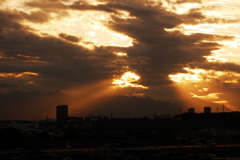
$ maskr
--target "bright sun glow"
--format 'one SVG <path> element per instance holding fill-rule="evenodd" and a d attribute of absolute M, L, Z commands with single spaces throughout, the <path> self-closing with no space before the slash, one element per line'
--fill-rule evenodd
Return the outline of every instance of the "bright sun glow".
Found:
<path fill-rule="evenodd" d="M 224 93 L 217 93 L 213 90 L 208 88 L 208 86 L 215 86 L 224 85 L 231 86 L 235 87 L 239 85 L 240 78 L 240 74 L 235 72 L 218 71 L 210 70 L 199 69 L 183 68 L 188 72 L 186 73 L 180 73 L 172 75 L 169 75 L 170 80 L 171 80 L 184 89 L 182 90 L 187 90 L 191 93 L 192 97 L 200 98 L 201 99 L 209 102 L 216 103 L 222 103 L 226 104 L 229 102 L 226 100 L 222 99 L 220 95 Z"/>
<path fill-rule="evenodd" d="M 169 77 L 170 77 L 172 81 L 179 82 L 183 82 L 187 83 L 187 81 L 196 82 L 201 81 L 201 76 L 197 75 L 189 74 L 178 73 L 180 74 L 174 75 L 169 75 Z"/>
<path fill-rule="evenodd" d="M 185 83 L 192 82 L 197 82 L 202 81 L 202 78 L 200 74 L 205 72 L 204 70 L 200 69 L 195 69 L 183 68 L 187 71 L 189 72 L 187 73 L 180 73 L 173 75 L 169 75 L 170 79 L 175 82 L 181 82 Z"/>
<path fill-rule="evenodd" d="M 139 82 L 140 76 L 139 76 L 132 72 L 128 71 L 129 72 L 126 72 L 122 75 L 120 79 L 113 79 L 113 80 L 112 84 L 115 85 L 114 88 L 120 88 L 133 87 L 147 89 L 147 87 L 138 84 Z"/>
<path fill-rule="evenodd" d="M 190 93 L 192 96 L 200 99 L 214 103 L 218 103 L 225 104 L 229 102 L 225 100 L 220 100 L 219 96 L 217 96 L 223 93 L 211 93 L 206 95 L 200 96 L 197 95 L 193 93 Z"/>
<path fill-rule="evenodd" d="M 170 75 L 169 76 L 170 80 L 175 81 L 173 82 L 184 83 L 201 82 L 205 82 L 209 83 L 213 82 L 216 83 L 216 79 L 219 83 L 226 83 L 231 84 L 238 83 L 240 80 L 239 75 L 240 77 L 240 73 L 230 72 L 217 71 L 211 70 L 197 69 L 183 68 L 189 73 L 181 73 Z"/>
<path fill-rule="evenodd" d="M 201 99 L 208 100 L 218 99 L 219 98 L 218 95 L 222 93 L 211 93 L 207 95 L 201 96 L 199 96 L 193 93 L 190 94 L 194 96 L 192 97 L 196 97 Z"/>
<path fill-rule="evenodd" d="M 127 53 L 121 52 L 114 52 L 114 54 L 120 57 L 127 57 Z"/>

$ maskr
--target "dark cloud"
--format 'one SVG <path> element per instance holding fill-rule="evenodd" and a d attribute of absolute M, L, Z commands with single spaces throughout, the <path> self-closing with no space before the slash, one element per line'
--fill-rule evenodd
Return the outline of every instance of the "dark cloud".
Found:
<path fill-rule="evenodd" d="M 36 8 L 40 9 L 43 13 L 41 14 L 47 13 L 50 18 L 50 13 L 54 13 L 55 15 L 55 17 L 53 18 L 60 20 L 65 17 L 67 17 L 69 16 L 68 9 L 70 9 L 70 7 L 62 3 L 65 0 L 45 0 L 41 1 L 37 1 L 29 2 L 25 2 L 24 4 L 29 7 Z M 35 16 L 39 16 L 39 14 L 35 14 Z M 47 16 L 46 14 L 44 15 Z"/>
<path fill-rule="evenodd" d="M 68 41 L 75 42 L 79 42 L 79 38 L 75 36 L 64 34 L 66 33 L 62 33 L 58 35 L 60 36 L 60 37 L 67 40 Z"/>
<path fill-rule="evenodd" d="M 28 15 L 29 14 L 25 14 L 26 19 L 33 22 L 41 23 L 46 22 L 50 20 L 50 18 L 49 14 L 45 13 L 47 12 L 38 11 L 34 11 L 32 12 Z"/>
<path fill-rule="evenodd" d="M 112 62 L 111 63 L 107 62 L 110 66 L 118 65 L 116 66 L 126 66 L 128 65 L 142 77 L 142 83 L 147 86 L 169 85 L 168 74 L 182 71 L 182 67 L 186 66 L 187 63 L 194 62 L 204 62 L 205 60 L 204 56 L 210 55 L 212 50 L 218 49 L 220 45 L 214 42 L 203 42 L 203 40 L 211 40 L 211 41 L 222 38 L 223 39 L 228 37 L 223 37 L 205 34 L 199 34 L 185 35 L 180 32 L 167 32 L 165 28 L 173 28 L 183 23 L 192 24 L 196 24 L 200 21 L 206 19 L 200 11 L 196 10 L 190 10 L 188 14 L 184 15 L 180 15 L 165 10 L 160 4 L 156 6 L 152 6 L 152 2 L 148 1 L 144 1 L 144 3 L 140 3 L 136 1 L 126 1 L 124 0 L 120 1 L 113 1 L 109 2 L 104 5 L 98 5 L 94 6 L 84 2 L 79 1 L 74 3 L 70 7 L 75 9 L 84 10 L 99 10 L 109 12 L 116 10 L 126 11 L 135 18 L 123 19 L 116 14 L 112 14 L 111 20 L 106 24 L 110 29 L 127 35 L 134 39 L 134 46 L 128 48 L 128 59 L 119 59 Z M 76 58 L 79 60 L 83 60 L 83 59 L 91 61 L 101 59 L 99 56 L 92 56 L 90 57 L 86 57 Z M 27 5 L 45 8 L 48 4 L 38 4 L 36 2 Z M 60 2 L 54 2 L 56 8 L 62 8 L 63 4 L 59 5 Z M 61 34 L 60 37 L 67 39 L 67 35 Z M 187 1 L 178 1 L 178 3 L 184 3 Z M 53 3 L 52 1 L 47 3 Z"/>
<path fill-rule="evenodd" d="M 5 88 L 9 88 L 16 87 L 18 86 L 14 84 L 4 83 L 0 82 L 0 89 Z"/>
<path fill-rule="evenodd" d="M 195 62 L 191 62 L 193 63 L 188 63 L 188 67 L 193 68 L 199 68 L 209 70 L 220 71 L 224 71 L 231 72 L 240 73 L 240 65 L 235 63 L 229 62 L 207 62 L 203 63 Z"/>
<path fill-rule="evenodd" d="M 18 21 L 23 18 L 17 14 L 16 15 L 3 12 L 0 13 L 0 38 L 0 49 L 1 57 L 0 72 L 5 73 L 17 73 L 28 72 L 39 73 L 39 76 L 35 76 L 34 82 L 41 86 L 52 88 L 56 90 L 70 87 L 76 85 L 97 82 L 100 80 L 112 77 L 111 71 L 113 69 L 104 66 L 115 57 L 107 48 L 100 47 L 90 51 L 80 46 L 69 43 L 55 37 L 49 36 L 41 37 L 30 32 L 29 28 L 22 26 Z M 76 37 L 63 34 L 60 35 L 65 38 L 72 41 L 76 41 Z M 17 82 L 21 86 L 25 86 L 24 81 Z M 96 74 L 98 70 L 103 71 Z M 17 78 L 12 78 L 17 80 L 15 82 L 19 79 Z"/>
<path fill-rule="evenodd" d="M 2 24 L 11 25 L 11 27 L 18 27 L 20 26 L 18 21 L 25 20 L 27 20 L 36 23 L 41 23 L 49 21 L 51 18 L 48 13 L 41 11 L 34 11 L 29 13 L 31 14 L 24 13 L 26 12 L 16 10 L 6 11 L 0 10 L 0 19 Z M 0 28 L 2 27 L 4 26 L 0 26 Z M 11 23 L 13 24 L 10 24 Z"/>
<path fill-rule="evenodd" d="M 130 63 L 130 66 L 137 69 L 139 74 L 142 76 L 144 84 L 150 86 L 169 84 L 168 78 L 168 74 L 178 71 L 188 63 L 191 62 L 204 62 L 205 60 L 204 56 L 210 55 L 212 50 L 218 49 L 220 45 L 214 42 L 203 42 L 203 40 L 213 40 L 216 38 L 214 35 L 202 34 L 185 35 L 180 32 L 169 32 L 165 31 L 165 28 L 173 28 L 185 22 L 182 15 L 180 15 L 167 11 L 159 6 L 154 6 L 156 7 L 145 5 L 139 6 L 139 3 L 135 2 L 135 4 L 130 6 L 126 0 L 125 4 L 109 3 L 107 5 L 113 8 L 120 9 L 128 12 L 136 18 L 122 19 L 116 16 L 112 16 L 112 20 L 108 23 L 108 27 L 111 29 L 129 36 L 134 39 L 134 46 L 129 48 L 128 53 L 130 61 L 135 61 L 135 63 Z M 205 17 L 200 13 L 195 13 L 186 15 L 192 18 L 192 20 Z M 145 57 L 144 63 L 138 63 L 138 57 Z"/>
<path fill-rule="evenodd" d="M 108 3 L 107 5 L 113 8 L 126 11 L 130 13 L 130 15 L 136 17 L 136 19 L 127 20 L 123 19 L 122 21 L 126 20 L 125 21 L 125 25 L 126 24 L 132 23 L 132 25 L 137 25 L 145 22 L 149 22 L 149 26 L 152 30 L 153 28 L 156 33 L 156 29 L 159 28 L 159 30 L 163 28 L 171 28 L 183 22 L 182 21 L 175 13 L 169 12 L 159 6 L 155 6 L 147 5 L 148 0 L 144 2 L 147 4 L 143 5 L 133 1 L 130 6 L 128 3 Z M 121 20 L 113 16 L 113 20 Z M 156 26 L 150 26 L 150 25 L 154 24 Z M 145 24 L 145 28 L 148 25 L 148 24 Z"/>
<path fill-rule="evenodd" d="M 196 8 L 189 10 L 190 11 L 186 14 L 183 14 L 184 23 L 187 24 L 195 25 L 198 24 L 223 24 L 236 23 L 240 22 L 240 19 L 233 19 L 217 18 L 211 18 L 203 15 L 205 14 L 201 13 L 204 11 L 202 10 L 212 10 L 217 8 L 205 7 L 207 8 L 202 7 L 204 8 Z"/>
<path fill-rule="evenodd" d="M 90 10 L 91 12 L 91 10 L 100 11 L 110 12 L 114 12 L 114 9 L 111 8 L 105 5 L 100 4 L 98 5 L 89 5 L 87 2 L 77 1 L 75 2 L 71 5 L 70 4 L 70 8 L 80 10 L 84 10 L 82 11 L 86 10 Z"/>
<path fill-rule="evenodd" d="M 197 33 L 189 35 L 185 35 L 179 31 L 168 31 L 165 29 L 172 29 L 182 24 L 196 24 L 210 21 L 199 9 L 190 10 L 187 14 L 182 15 L 168 11 L 159 4 L 153 5 L 153 1 L 143 0 L 136 1 L 123 0 L 101 1 L 106 4 L 93 5 L 89 4 L 84 1 L 77 1 L 68 6 L 59 0 L 46 0 L 44 1 L 25 2 L 25 6 L 41 9 L 38 11 L 34 11 L 28 14 L 22 11 L 0 11 L 0 51 L 1 55 L 0 62 L 0 72 L 9 73 L 16 73 L 29 72 L 40 73 L 32 80 L 40 88 L 50 88 L 54 90 L 60 90 L 80 85 L 84 85 L 98 82 L 107 79 L 112 79 L 113 75 L 119 76 L 128 70 L 134 71 L 141 76 L 141 84 L 151 88 L 146 93 L 153 96 L 157 95 L 166 98 L 170 95 L 174 96 L 174 90 L 171 85 L 168 75 L 176 73 L 184 72 L 183 67 L 199 68 L 219 70 L 225 68 L 225 70 L 238 71 L 238 67 L 231 64 L 219 64 L 207 63 L 204 57 L 210 55 L 212 51 L 222 47 L 216 41 L 230 39 L 233 37 Z M 124 48 L 118 47 L 97 47 L 90 50 L 71 42 L 81 42 L 81 39 L 73 35 L 68 35 L 67 32 L 61 33 L 56 37 L 47 35 L 41 36 L 33 33 L 30 28 L 23 26 L 19 21 L 26 20 L 36 23 L 42 23 L 50 21 L 52 18 L 50 13 L 55 12 L 60 17 L 67 16 L 69 10 L 90 11 L 103 11 L 109 13 L 112 17 L 104 23 L 111 30 L 127 35 L 133 39 L 133 46 Z M 119 51 L 127 52 L 128 57 L 118 57 L 112 53 Z M 202 3 L 197 0 L 180 0 L 176 3 Z M 132 17 L 122 19 L 120 10 L 128 13 Z M 216 19 L 212 23 L 224 20 Z M 23 86 L 22 82 L 17 85 Z M 129 66 L 128 69 L 123 67 Z"/>
<path fill-rule="evenodd" d="M 198 11 L 192 10 L 190 10 L 189 13 L 188 13 L 184 15 L 183 14 L 184 19 L 184 23 L 189 24 L 197 24 L 205 20 L 206 18 L 201 12 L 197 10 Z"/>
<path fill-rule="evenodd" d="M 55 10 L 70 9 L 86 11 L 87 10 L 103 11 L 108 12 L 114 12 L 114 10 L 105 5 L 100 4 L 98 5 L 91 5 L 88 3 L 84 1 L 78 1 L 72 2 L 74 3 L 70 5 L 66 5 L 60 1 L 56 1 L 46 0 L 48 1 L 41 2 L 37 1 L 31 2 L 27 2 L 24 4 L 30 7 L 35 7 L 39 8 L 43 10 L 53 11 Z"/>

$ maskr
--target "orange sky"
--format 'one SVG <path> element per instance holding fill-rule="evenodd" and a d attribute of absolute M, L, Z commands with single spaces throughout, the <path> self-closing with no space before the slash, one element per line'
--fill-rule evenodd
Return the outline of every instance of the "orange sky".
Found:
<path fill-rule="evenodd" d="M 240 55 L 239 51 L 240 45 L 240 14 L 239 10 L 240 0 L 165 0 L 161 1 L 155 0 L 140 0 L 136 1 L 120 0 L 6 0 L 0 1 L 0 93 L 5 94 L 16 92 L 44 92 L 61 91 L 71 94 L 80 94 L 76 88 L 84 93 L 91 84 L 101 84 L 104 90 L 109 90 L 98 96 L 108 96 L 112 93 L 122 95 L 133 95 L 151 97 L 158 100 L 175 101 L 195 97 L 208 101 L 223 104 L 235 110 L 240 110 L 240 102 L 238 102 L 238 96 L 240 92 Z M 87 93 L 96 97 L 95 93 Z"/>

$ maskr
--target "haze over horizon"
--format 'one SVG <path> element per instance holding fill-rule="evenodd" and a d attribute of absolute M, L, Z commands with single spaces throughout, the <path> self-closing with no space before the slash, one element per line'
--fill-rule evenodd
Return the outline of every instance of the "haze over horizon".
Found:
<path fill-rule="evenodd" d="M 233 110 L 240 110 L 239 96 L 240 92 L 240 14 L 239 10 L 240 4 L 239 0 L 124 0 L 0 0 L 0 93 L 6 95 L 16 92 L 25 93 L 37 92 L 48 93 L 57 91 L 81 97 L 93 97 L 80 102 L 89 106 L 98 97 L 117 96 L 119 95 L 145 97 L 150 97 L 156 100 L 172 102 L 185 100 L 194 97 L 201 99 L 208 102 L 223 104 Z M 36 106 L 32 111 L 41 110 L 41 106 Z M 16 104 L 15 109 L 21 104 Z"/>
<path fill-rule="evenodd" d="M 196 113 L 203 113 L 205 107 L 211 107 L 212 113 L 223 112 L 234 112 L 234 110 L 230 110 L 228 107 L 224 107 L 220 104 L 206 102 L 198 98 L 193 98 L 183 101 L 175 103 L 171 103 L 164 101 L 157 101 L 149 97 L 123 96 L 94 97 L 78 97 L 69 95 L 61 92 L 41 93 L 37 92 L 25 93 L 16 92 L 8 95 L 0 95 L 0 121 L 13 120 L 35 120 L 33 121 L 41 120 L 45 120 L 47 116 L 49 120 L 50 119 L 56 119 L 56 107 L 59 105 L 68 105 L 68 117 L 82 117 L 95 116 L 108 117 L 110 118 L 112 113 L 114 118 L 140 118 L 145 117 L 152 118 L 155 116 L 173 116 L 188 112 L 188 108 L 194 108 Z"/>

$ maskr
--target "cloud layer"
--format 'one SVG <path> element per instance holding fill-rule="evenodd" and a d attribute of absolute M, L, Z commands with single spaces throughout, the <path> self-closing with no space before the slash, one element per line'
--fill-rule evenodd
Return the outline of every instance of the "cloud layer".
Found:
<path fill-rule="evenodd" d="M 123 0 L 113 1 L 102 0 L 95 4 L 87 1 L 47 0 L 42 1 L 29 1 L 22 4 L 23 7 L 27 7 L 28 11 L 24 11 L 21 7 L 10 8 L 2 7 L 0 11 L 0 91 L 3 93 L 9 93 L 15 91 L 44 91 L 67 90 L 76 86 L 85 86 L 107 80 L 111 81 L 114 77 L 120 76 L 127 71 L 133 71 L 141 77 L 140 83 L 150 89 L 142 91 L 130 89 L 118 92 L 131 95 L 136 92 L 142 92 L 144 95 L 167 100 L 176 95 L 173 83 L 169 77 L 170 74 L 185 73 L 184 67 L 195 68 L 218 71 L 240 73 L 240 65 L 232 62 L 225 63 L 221 62 L 215 63 L 210 62 L 205 58 L 211 55 L 213 51 L 219 49 L 224 46 L 218 42 L 221 42 L 234 40 L 235 36 L 220 34 L 213 34 L 198 32 L 187 34 L 180 28 L 184 25 L 215 24 L 232 24 L 239 23 L 239 19 L 229 18 L 214 18 L 206 15 L 203 11 L 210 10 L 211 7 L 205 8 L 191 8 L 188 12 L 180 14 L 165 7 L 163 3 L 158 3 L 149 0 L 135 1 Z M 69 18 L 69 23 L 74 23 L 77 19 L 70 19 L 76 13 L 83 14 L 94 12 L 108 16 L 109 18 L 97 21 L 108 31 L 112 31 L 126 36 L 132 39 L 132 46 L 127 47 L 119 46 L 95 45 L 94 41 L 88 41 L 73 32 L 80 32 L 83 28 L 73 28 L 75 31 L 65 30 L 63 26 L 62 32 L 51 35 L 38 28 L 34 28 L 34 24 L 42 26 L 52 24 Z M 188 4 L 195 4 L 202 5 L 201 1 L 180 0 L 168 4 L 170 6 Z M 114 54 L 118 52 L 128 53 L 126 57 L 120 57 Z M 0 1 L 2 5 L 7 4 L 7 1 Z M 95 47 L 90 49 L 85 46 L 90 45 Z M 234 87 L 234 93 L 240 88 Z M 228 88 L 230 94 L 232 87 Z M 22 74 L 27 72 L 32 74 Z M 105 86 L 110 86 L 111 82 Z M 217 90 L 215 85 L 213 90 Z M 20 76 L 11 76 L 15 74 Z"/>

